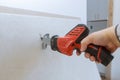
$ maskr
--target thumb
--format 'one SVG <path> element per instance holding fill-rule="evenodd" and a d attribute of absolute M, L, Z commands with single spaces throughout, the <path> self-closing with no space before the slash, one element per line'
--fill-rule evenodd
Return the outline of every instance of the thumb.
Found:
<path fill-rule="evenodd" d="M 80 49 L 82 52 L 86 50 L 88 45 L 91 43 L 92 43 L 92 38 L 89 36 L 88 36 L 82 40 L 81 43 L 81 49 Z"/>

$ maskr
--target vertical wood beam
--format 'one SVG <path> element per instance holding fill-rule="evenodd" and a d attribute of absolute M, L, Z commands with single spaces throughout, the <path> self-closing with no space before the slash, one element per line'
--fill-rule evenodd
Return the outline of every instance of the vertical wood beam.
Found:
<path fill-rule="evenodd" d="M 113 0 L 109 0 L 108 15 L 108 18 L 107 27 L 109 27 L 113 26 Z M 111 65 L 112 64 L 108 65 L 105 72 L 106 72 L 105 77 L 106 75 L 106 80 L 111 80 Z"/>
<path fill-rule="evenodd" d="M 112 26 L 113 24 L 113 0 L 109 0 L 109 4 L 108 11 L 108 27 Z"/>

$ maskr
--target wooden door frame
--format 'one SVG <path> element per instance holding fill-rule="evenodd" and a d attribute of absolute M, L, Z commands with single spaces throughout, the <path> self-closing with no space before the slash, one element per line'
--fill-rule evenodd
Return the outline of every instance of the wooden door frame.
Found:
<path fill-rule="evenodd" d="M 107 27 L 109 27 L 113 26 L 113 10 L 114 4 L 114 0 L 109 0 L 108 15 L 108 18 Z M 104 80 L 111 80 L 111 65 L 112 64 L 108 65 L 105 72 L 106 72 L 105 77 L 106 75 L 106 79 Z"/>

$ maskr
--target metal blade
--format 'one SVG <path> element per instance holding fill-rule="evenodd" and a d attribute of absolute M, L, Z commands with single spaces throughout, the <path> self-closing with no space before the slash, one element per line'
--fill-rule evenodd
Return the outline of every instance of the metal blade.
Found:
<path fill-rule="evenodd" d="M 49 44 L 50 47 L 50 43 L 51 39 L 49 34 L 48 33 L 46 34 L 42 37 L 41 36 L 42 45 L 42 49 L 46 49 Z"/>

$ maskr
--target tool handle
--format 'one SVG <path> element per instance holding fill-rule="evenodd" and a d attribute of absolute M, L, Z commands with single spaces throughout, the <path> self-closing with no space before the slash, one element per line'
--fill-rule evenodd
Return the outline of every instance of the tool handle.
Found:
<path fill-rule="evenodd" d="M 101 63 L 105 66 L 106 66 L 111 62 L 114 57 L 112 56 L 110 51 L 105 48 L 105 47 L 92 44 L 88 45 L 87 49 L 84 51 L 88 53 L 92 56 L 94 56 L 97 61 Z"/>

